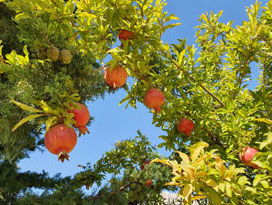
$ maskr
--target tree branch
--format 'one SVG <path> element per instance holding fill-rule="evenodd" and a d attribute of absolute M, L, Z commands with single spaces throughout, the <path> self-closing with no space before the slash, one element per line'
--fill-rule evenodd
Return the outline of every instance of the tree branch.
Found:
<path fill-rule="evenodd" d="M 176 63 L 173 59 L 168 57 L 166 53 L 163 51 L 161 51 L 164 56 L 165 57 L 171 61 L 177 68 L 183 71 L 183 73 L 184 73 L 189 77 L 191 81 L 195 82 L 196 80 L 183 68 Z M 199 86 L 205 91 L 214 99 L 223 107 L 225 106 L 223 102 L 213 94 L 210 90 L 200 83 L 199 82 Z"/>

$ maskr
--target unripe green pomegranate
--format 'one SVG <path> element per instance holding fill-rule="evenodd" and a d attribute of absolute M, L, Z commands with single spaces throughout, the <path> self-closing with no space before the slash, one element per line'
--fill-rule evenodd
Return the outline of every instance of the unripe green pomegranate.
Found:
<path fill-rule="evenodd" d="M 47 50 L 43 49 L 39 49 L 41 50 L 38 50 L 37 57 L 40 59 L 45 59 L 47 56 Z"/>
<path fill-rule="evenodd" d="M 47 57 L 52 61 L 57 61 L 59 59 L 59 55 L 60 53 L 58 48 L 53 45 L 51 45 L 47 50 Z"/>
<path fill-rule="evenodd" d="M 72 55 L 70 51 L 65 49 L 62 49 L 60 53 L 60 60 L 65 64 L 70 64 L 72 59 Z"/>

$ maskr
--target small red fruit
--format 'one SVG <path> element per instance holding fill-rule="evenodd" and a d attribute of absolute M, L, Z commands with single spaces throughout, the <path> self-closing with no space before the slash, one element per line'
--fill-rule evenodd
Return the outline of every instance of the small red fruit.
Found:
<path fill-rule="evenodd" d="M 134 38 L 136 36 L 133 32 L 126 30 L 121 30 L 119 33 L 119 40 L 126 40 Z"/>
<path fill-rule="evenodd" d="M 148 161 L 147 159 L 146 162 L 145 160 L 141 166 L 141 170 L 144 170 L 146 165 L 149 165 L 150 163 L 149 159 Z"/>
<path fill-rule="evenodd" d="M 70 128 L 63 124 L 57 124 L 49 129 L 45 136 L 44 141 L 45 145 L 50 153 L 58 155 L 58 159 L 62 161 L 62 163 L 65 159 L 69 160 L 69 156 L 68 153 L 72 151 L 75 146 L 77 142 L 77 136 L 75 130 L 72 128 Z"/>
<path fill-rule="evenodd" d="M 250 166 L 254 168 L 258 168 L 259 167 L 255 164 L 251 162 L 255 155 L 258 151 L 258 150 L 252 147 L 251 147 L 247 146 L 249 147 L 244 147 L 242 153 L 239 153 L 239 157 L 240 159 L 245 165 Z"/>
<path fill-rule="evenodd" d="M 145 186 L 151 186 L 152 182 L 152 180 L 150 179 L 146 181 Z"/>
<path fill-rule="evenodd" d="M 111 70 L 110 71 L 110 67 L 107 68 L 104 75 L 104 79 L 106 80 L 107 84 L 115 89 L 119 87 L 121 87 L 126 83 L 127 77 L 128 76 L 126 70 L 122 67 L 118 65 L 116 67 Z"/>
<path fill-rule="evenodd" d="M 144 97 L 144 104 L 149 108 L 153 108 L 155 111 L 155 113 L 159 113 L 161 109 L 162 104 L 164 103 L 164 99 L 165 99 L 164 95 L 161 90 L 154 88 L 152 88 L 147 91 Z"/>
<path fill-rule="evenodd" d="M 190 136 L 192 131 L 194 128 L 194 124 L 192 120 L 184 118 L 185 119 L 180 119 L 180 120 L 177 125 L 177 128 L 179 132 L 184 134 L 188 136 Z"/>
<path fill-rule="evenodd" d="M 87 129 L 86 125 L 88 122 L 90 118 L 90 115 L 88 110 L 86 106 L 80 103 L 75 103 L 80 107 L 78 108 L 74 108 L 73 110 L 69 110 L 68 113 L 72 113 L 74 114 L 74 118 L 73 119 L 77 122 L 75 123 L 77 124 L 73 125 L 79 129 L 79 137 L 82 134 L 89 133 L 88 129 Z"/>

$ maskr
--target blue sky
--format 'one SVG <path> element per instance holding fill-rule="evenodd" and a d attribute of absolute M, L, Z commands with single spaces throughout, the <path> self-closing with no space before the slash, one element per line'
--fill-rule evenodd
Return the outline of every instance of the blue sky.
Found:
<path fill-rule="evenodd" d="M 72 175 L 83 170 L 76 165 L 85 165 L 89 162 L 94 163 L 101 157 L 104 152 L 113 148 L 116 141 L 136 136 L 136 131 L 139 130 L 149 138 L 151 142 L 157 145 L 162 141 L 157 137 L 163 134 L 161 130 L 152 125 L 152 113 L 141 103 L 137 103 L 137 110 L 129 107 L 125 110 L 125 104 L 118 106 L 118 103 L 127 95 L 123 89 L 119 89 L 115 94 L 106 95 L 104 99 L 98 99 L 97 101 L 88 103 L 88 108 L 91 115 L 95 117 L 95 121 L 89 127 L 90 134 L 80 137 L 75 148 L 70 154 L 70 161 L 62 163 L 57 160 L 57 156 L 52 154 L 45 150 L 44 152 L 37 151 L 31 154 L 30 158 L 22 160 L 18 165 L 23 172 L 28 170 L 41 172 L 43 169 L 52 176 L 60 172 L 64 176 Z M 234 25 L 241 24 L 242 20 L 247 20 L 246 7 L 256 1 L 234 0 L 195 0 L 191 1 L 179 0 L 167 0 L 168 4 L 165 9 L 168 13 L 173 13 L 180 18 L 181 26 L 172 29 L 166 32 L 163 37 L 164 42 L 170 43 L 175 43 L 177 38 L 186 38 L 189 44 L 194 43 L 195 36 L 195 31 L 194 27 L 198 25 L 198 18 L 202 13 L 212 11 L 217 14 L 220 10 L 224 10 L 221 21 L 226 22 L 234 19 Z M 162 149 L 160 153 L 166 153 Z M 129 79 L 128 83 L 133 82 Z"/>

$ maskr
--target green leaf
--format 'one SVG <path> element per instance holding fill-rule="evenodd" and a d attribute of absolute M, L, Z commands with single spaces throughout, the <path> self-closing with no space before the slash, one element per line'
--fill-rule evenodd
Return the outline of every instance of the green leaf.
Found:
<path fill-rule="evenodd" d="M 216 205 L 221 205 L 222 203 L 222 199 L 220 195 L 212 188 L 205 185 L 206 186 L 202 186 L 202 187 L 204 191 L 204 193 L 207 197 L 211 203 L 211 204 Z"/>
<path fill-rule="evenodd" d="M 31 115 L 27 116 L 29 117 L 23 118 L 23 119 L 18 122 L 20 123 L 18 123 L 12 128 L 12 132 L 13 132 L 20 126 L 29 121 L 39 117 L 44 116 L 44 114 L 35 114 Z"/>
<path fill-rule="evenodd" d="M 272 142 L 272 133 L 270 133 L 272 132 L 268 133 L 268 135 L 267 139 L 260 144 L 260 148 L 261 150 L 265 147 L 271 144 Z"/>
<path fill-rule="evenodd" d="M 219 183 L 219 189 L 221 192 L 225 192 L 225 188 L 226 186 L 224 182 L 220 182 L 222 183 Z"/>
<path fill-rule="evenodd" d="M 185 49 L 181 51 L 178 57 L 178 64 L 181 65 L 182 61 L 186 51 L 186 49 Z"/>
<path fill-rule="evenodd" d="M 23 110 L 33 113 L 42 113 L 43 111 L 32 107 L 21 103 L 17 101 L 16 102 L 13 98 L 12 101 L 15 105 L 19 107 Z"/>
<path fill-rule="evenodd" d="M 238 179 L 238 183 L 242 188 L 245 184 L 249 184 L 250 186 L 250 183 L 247 177 L 246 176 L 242 176 Z"/>
<path fill-rule="evenodd" d="M 233 192 L 231 184 L 228 182 L 226 182 L 226 195 L 231 198 L 232 196 L 232 192 Z"/>
<path fill-rule="evenodd" d="M 262 184 L 263 188 L 268 189 L 270 187 L 268 181 L 264 180 L 260 182 Z"/>
<path fill-rule="evenodd" d="M 254 182 L 253 180 L 253 185 L 254 187 L 257 186 L 260 181 L 264 179 L 266 175 L 261 174 L 257 174 L 255 177 Z"/>
<path fill-rule="evenodd" d="M 181 23 L 172 23 L 174 24 L 170 24 L 168 25 L 163 27 L 163 32 L 170 28 L 173 28 L 177 26 L 181 25 Z"/>

